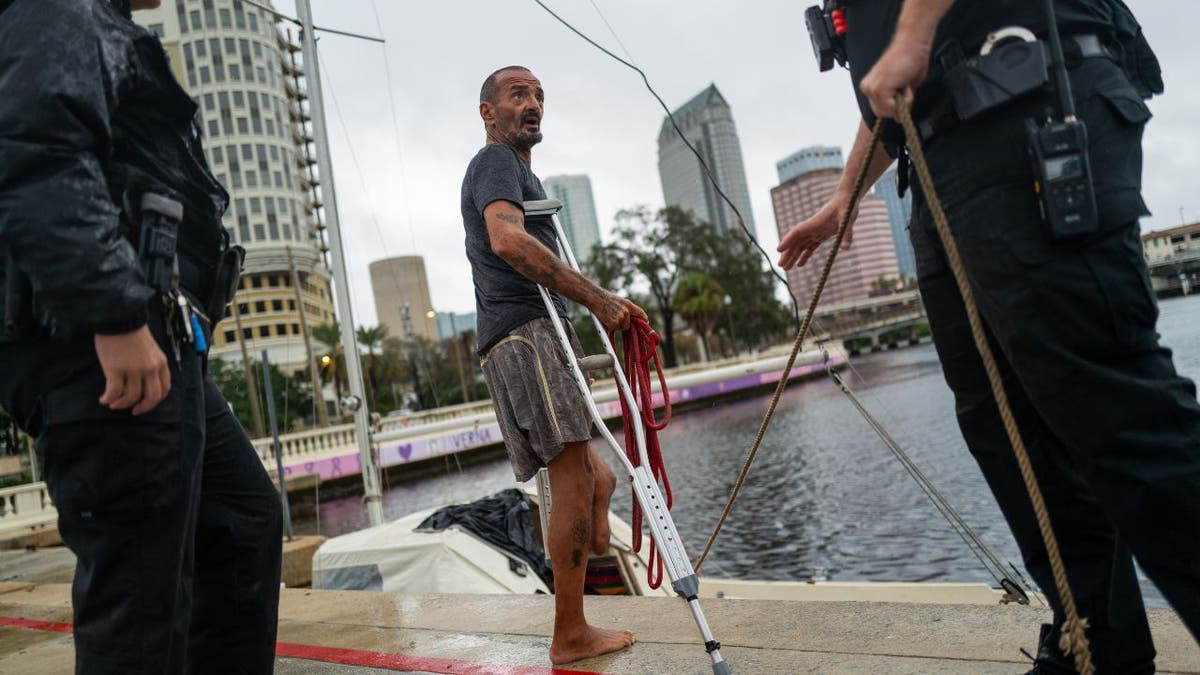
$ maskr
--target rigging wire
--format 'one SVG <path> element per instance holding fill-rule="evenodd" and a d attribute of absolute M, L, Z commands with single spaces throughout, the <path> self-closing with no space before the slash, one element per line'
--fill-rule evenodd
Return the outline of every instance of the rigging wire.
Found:
<path fill-rule="evenodd" d="M 835 374 L 835 379 L 852 400 L 859 411 L 921 488 L 983 566 L 999 583 L 1006 578 L 1004 566 L 979 538 L 889 434 L 880 422 L 874 418 L 843 382 Z M 611 58 L 638 73 L 649 91 L 666 113 L 674 130 L 699 162 L 706 176 L 719 195 L 734 212 L 744 233 L 767 262 L 772 274 L 788 289 L 796 324 L 800 324 L 799 305 L 786 279 L 776 271 L 769 256 L 746 225 L 740 212 L 725 193 L 702 156 L 682 132 L 669 108 L 651 85 L 645 72 L 633 62 L 632 56 L 594 0 L 589 1 L 628 59 L 623 59 L 582 32 L 551 9 L 541 0 L 533 1 L 560 23 L 585 41 Z M 810 321 L 827 339 L 831 334 L 816 317 L 814 308 Z M 860 381 L 866 380 L 847 358 L 847 366 Z M 1018 576 L 1028 585 L 1028 581 L 1018 572 Z M 981 549 L 984 557 L 976 550 L 975 544 Z M 1009 561 L 1009 567 L 1016 569 Z"/>
<path fill-rule="evenodd" d="M 401 148 L 399 124 L 387 47 L 386 43 L 381 46 L 392 124 L 397 162 L 400 170 L 400 179 L 402 192 L 406 196 L 410 196 L 406 177 L 407 173 L 404 160 L 405 154 Z M 410 238 L 413 253 L 416 254 L 417 250 L 412 212 L 409 200 L 404 200 Z M 379 36 L 384 36 L 382 24 L 375 0 L 370 0 Z"/>
<path fill-rule="evenodd" d="M 794 322 L 798 329 L 801 323 L 799 305 L 786 278 L 773 265 L 769 254 L 763 249 L 754 233 L 748 228 L 740 211 L 723 190 L 712 171 L 700 153 L 682 131 L 669 108 L 650 83 L 648 77 L 643 70 L 629 60 L 624 59 L 598 43 L 556 13 L 541 0 L 532 0 L 566 28 L 591 45 L 616 61 L 639 74 L 648 90 L 665 112 L 675 132 L 697 159 L 706 177 L 722 200 L 728 205 L 735 215 L 739 226 L 755 248 L 767 262 L 769 271 L 788 291 L 788 295 L 792 305 Z"/>
<path fill-rule="evenodd" d="M 1009 579 L 1003 564 L 937 488 L 934 484 L 876 418 L 869 412 L 855 393 L 831 365 L 826 365 L 830 376 L 852 403 L 868 424 L 876 433 L 959 537 L 984 568 L 997 583 L 1009 590 L 1005 580 L 1017 587 L 1026 602 L 1028 598 L 1022 587 Z M 1029 583 L 1022 575 L 1021 582 Z"/>
<path fill-rule="evenodd" d="M 331 79 L 324 64 L 320 64 L 325 83 L 330 95 L 339 124 L 342 130 L 351 159 L 364 194 L 367 198 L 369 204 L 372 203 L 366 181 L 355 151 L 353 142 L 340 107 Z M 385 239 L 374 208 L 368 206 L 368 213 L 380 242 L 380 249 L 385 258 L 389 256 Z M 352 297 L 352 304 L 359 305 L 358 299 L 355 294 L 355 286 L 350 281 L 349 274 L 344 281 Z M 400 284 L 394 268 L 388 266 L 389 271 L 396 288 L 400 288 Z M 378 398 L 379 392 L 372 390 L 372 394 Z"/>

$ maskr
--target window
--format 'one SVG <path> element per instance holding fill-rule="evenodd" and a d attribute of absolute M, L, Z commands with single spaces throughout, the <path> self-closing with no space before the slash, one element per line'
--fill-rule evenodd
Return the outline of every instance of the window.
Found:
<path fill-rule="evenodd" d="M 283 310 L 283 304 L 282 300 L 272 300 L 272 310 L 277 312 Z"/>
<path fill-rule="evenodd" d="M 287 324 L 276 324 L 275 329 L 276 335 L 281 337 L 287 335 Z"/>
<path fill-rule="evenodd" d="M 270 336 L 270 330 L 269 326 L 259 326 L 258 329 L 259 336 L 265 338 Z"/>
<path fill-rule="evenodd" d="M 202 29 L 200 18 L 200 10 L 192 10 L 189 14 L 191 29 L 198 31 Z"/>
<path fill-rule="evenodd" d="M 250 229 L 247 216 L 243 214 L 237 215 L 239 242 L 246 242 L 250 240 Z"/>
<path fill-rule="evenodd" d="M 274 213 L 267 214 L 267 220 L 270 239 L 274 241 L 279 241 L 280 236 L 277 219 Z"/>
<path fill-rule="evenodd" d="M 226 343 L 233 343 L 236 338 L 236 332 L 232 330 L 228 330 L 224 332 L 224 339 Z"/>
<path fill-rule="evenodd" d="M 218 82 L 225 82 L 225 69 L 223 60 L 220 53 L 214 51 L 212 58 L 215 80 Z"/>
<path fill-rule="evenodd" d="M 203 107 L 206 112 L 215 112 L 217 108 L 214 95 L 209 93 L 203 95 Z"/>
<path fill-rule="evenodd" d="M 241 62 L 248 72 L 253 66 L 249 41 L 245 39 L 239 39 L 239 49 L 241 56 Z"/>
<path fill-rule="evenodd" d="M 147 26 L 147 30 L 156 36 L 162 38 L 165 34 L 164 26 L 160 23 L 155 24 L 151 24 Z"/>
<path fill-rule="evenodd" d="M 257 173 L 253 170 L 247 170 L 246 173 L 245 178 L 247 186 L 251 188 L 255 188 L 258 187 L 258 177 Z"/>
<path fill-rule="evenodd" d="M 255 301 L 255 309 L 256 313 L 265 313 L 266 309 L 266 305 L 265 301 Z"/>
<path fill-rule="evenodd" d="M 253 337 L 252 330 L 249 328 L 244 328 L 242 331 L 244 340 L 251 340 Z"/>
<path fill-rule="evenodd" d="M 219 146 L 212 148 L 211 153 L 214 164 L 224 164 L 224 151 L 222 147 Z"/>
<path fill-rule="evenodd" d="M 291 311 L 295 311 L 296 307 L 295 300 L 290 298 L 287 302 L 288 310 Z"/>
<path fill-rule="evenodd" d="M 219 126 L 217 120 L 208 120 L 207 124 L 208 132 L 208 137 L 212 138 L 219 136 Z"/>
<path fill-rule="evenodd" d="M 276 188 L 283 188 L 282 174 L 276 170 L 273 174 L 273 183 Z"/>
<path fill-rule="evenodd" d="M 258 167 L 260 171 L 268 172 L 267 155 L 266 149 L 264 144 L 257 144 L 256 149 L 258 161 Z M 269 207 L 269 211 L 273 211 L 273 205 Z"/>
<path fill-rule="evenodd" d="M 221 27 L 227 29 L 232 28 L 232 17 L 229 9 L 220 9 L 218 13 Z"/>
<path fill-rule="evenodd" d="M 254 225 L 254 230 L 256 239 L 261 241 L 266 240 L 266 234 L 264 225 L 261 222 Z"/>
<path fill-rule="evenodd" d="M 187 33 L 187 18 L 185 9 L 182 0 L 176 0 L 177 19 L 180 26 L 181 33 Z"/>
<path fill-rule="evenodd" d="M 199 69 L 199 76 L 201 84 L 205 85 L 211 83 L 211 76 L 209 67 L 205 66 L 201 66 Z"/>
<path fill-rule="evenodd" d="M 240 108 L 245 107 L 245 98 L 243 92 L 239 90 L 233 92 L 232 98 L 234 106 Z"/>
<path fill-rule="evenodd" d="M 207 49 L 206 42 L 202 40 L 195 42 L 195 53 L 198 58 L 202 58 L 207 56 Z"/>
<path fill-rule="evenodd" d="M 249 134 L 249 129 L 248 124 L 246 118 L 240 116 L 237 120 L 237 128 L 239 133 L 244 134 Z"/>
<path fill-rule="evenodd" d="M 264 120 L 267 135 L 271 136 L 275 136 L 275 128 L 274 124 L 272 120 L 268 118 Z"/>
<path fill-rule="evenodd" d="M 247 16 L 250 30 L 256 32 L 260 31 L 259 30 L 257 17 L 255 12 L 251 11 Z"/>
<path fill-rule="evenodd" d="M 242 177 L 240 172 L 231 173 L 232 181 L 232 186 L 235 188 L 241 188 L 243 184 Z"/>
<path fill-rule="evenodd" d="M 262 287 L 262 282 L 261 277 L 256 275 L 251 277 L 251 287 L 257 289 Z"/>
<path fill-rule="evenodd" d="M 269 275 L 267 278 L 267 283 L 268 287 L 273 288 L 277 288 L 279 285 L 279 281 L 277 275 Z"/>
<path fill-rule="evenodd" d="M 262 209 L 261 198 L 257 197 L 251 197 L 249 201 L 250 201 L 250 208 L 252 214 L 262 214 Z"/>
<path fill-rule="evenodd" d="M 263 67 L 255 67 L 254 71 L 255 71 L 257 81 L 260 83 L 265 84 L 267 83 L 266 72 Z"/>
<path fill-rule="evenodd" d="M 298 335 L 299 333 L 299 324 L 294 323 L 292 324 L 291 325 L 291 334 L 294 335 Z"/>
<path fill-rule="evenodd" d="M 255 58 L 262 58 L 262 53 L 261 44 L 257 42 L 252 44 L 252 53 Z"/>
<path fill-rule="evenodd" d="M 242 4 L 239 0 L 234 0 L 233 6 L 235 26 L 239 29 L 245 29 L 245 16 Z"/>
<path fill-rule="evenodd" d="M 269 153 L 271 160 L 277 162 L 279 159 L 279 150 L 278 146 L 272 145 L 269 149 Z"/>

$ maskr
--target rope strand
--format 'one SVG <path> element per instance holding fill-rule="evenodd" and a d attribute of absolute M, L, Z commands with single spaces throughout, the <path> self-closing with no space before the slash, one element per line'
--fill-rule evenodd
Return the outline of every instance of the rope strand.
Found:
<path fill-rule="evenodd" d="M 812 323 L 820 296 L 827 282 L 856 205 L 864 188 L 867 170 L 873 160 L 883 124 L 877 122 L 873 129 L 869 148 L 856 176 L 851 196 L 833 239 L 833 244 L 795 340 L 785 367 L 779 380 L 765 415 L 723 511 L 695 565 L 697 574 L 711 550 L 717 537 L 731 513 L 774 414 L 784 389 L 787 385 L 791 370 Z"/>
<path fill-rule="evenodd" d="M 924 157 L 919 135 L 912 120 L 908 105 L 903 96 L 897 96 L 897 116 L 904 129 L 908 148 L 948 261 L 965 306 L 973 338 L 984 364 L 991 388 L 1033 506 L 1040 531 L 1050 560 L 1054 581 L 1066 615 L 1060 646 L 1064 654 L 1074 656 L 1077 670 L 1083 675 L 1094 673 L 1089 644 L 1086 634 L 1087 621 L 1079 616 L 1043 497 L 1005 392 L 993 354 L 985 336 L 982 323 L 964 267 Z"/>

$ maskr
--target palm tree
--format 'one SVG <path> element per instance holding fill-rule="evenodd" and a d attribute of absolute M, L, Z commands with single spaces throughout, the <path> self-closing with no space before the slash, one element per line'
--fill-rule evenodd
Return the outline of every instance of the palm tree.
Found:
<path fill-rule="evenodd" d="M 326 323 L 313 326 L 311 330 L 313 339 L 324 345 L 329 350 L 328 354 L 321 359 L 322 369 L 322 382 L 329 378 L 325 377 L 326 372 L 333 380 L 337 399 L 339 403 L 342 398 L 342 383 L 341 374 L 344 369 L 344 362 L 340 334 L 340 327 L 337 321 Z"/>
<path fill-rule="evenodd" d="M 383 344 L 388 336 L 388 328 L 384 325 L 369 326 L 359 327 L 356 332 L 357 339 L 360 345 L 366 348 L 368 363 L 367 367 L 368 381 L 372 391 L 368 397 L 371 403 L 371 410 L 378 410 L 379 399 L 377 350 L 382 350 Z"/>
<path fill-rule="evenodd" d="M 709 360 L 708 353 L 707 336 L 711 331 L 724 307 L 724 291 L 719 283 L 704 273 L 698 272 L 688 272 L 679 282 L 674 295 L 673 304 L 677 311 L 700 337 L 701 355 L 702 363 Z"/>

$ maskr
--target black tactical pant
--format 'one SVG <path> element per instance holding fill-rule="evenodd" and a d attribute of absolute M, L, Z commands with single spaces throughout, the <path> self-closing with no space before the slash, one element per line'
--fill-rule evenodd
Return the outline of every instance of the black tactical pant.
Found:
<path fill-rule="evenodd" d="M 79 559 L 72 592 L 77 673 L 269 673 L 273 670 L 281 559 L 281 510 L 278 495 L 246 435 L 195 354 L 185 352 L 180 365 L 173 362 L 171 393 L 152 412 L 139 417 L 107 411 L 96 402 L 105 385 L 90 340 L 73 345 L 21 344 L 0 346 L 0 365 L 6 373 L 19 374 L 20 383 L 6 389 L 2 403 L 19 418 L 31 422 L 45 467 L 45 478 L 58 511 L 61 537 Z"/>
<path fill-rule="evenodd" d="M 1080 614 L 1089 620 L 1091 644 L 1099 672 L 1143 672 L 1152 665 L 1154 651 L 1133 564 L 1134 557 L 1200 640 L 1200 412 L 1194 383 L 1176 374 L 1169 350 L 1159 344 L 1155 326 L 1157 310 L 1142 253 L 1137 222 L 1105 223 L 1093 236 L 1054 241 L 1035 201 L 1023 129 L 1024 111 L 961 126 L 928 146 L 930 165 L 1020 429 L 1045 499 Z M 1034 514 L 971 334 L 965 311 L 924 199 L 918 192 L 910 231 L 916 254 L 920 286 L 947 381 L 955 395 L 958 424 L 1020 546 L 1027 570 L 1050 599 L 1058 625 L 1064 618 Z M 1098 184 L 1118 185 L 1125 179 L 1111 173 L 1140 168 L 1141 119 L 1107 100 L 1099 88 L 1079 107 L 1088 127 Z"/>

